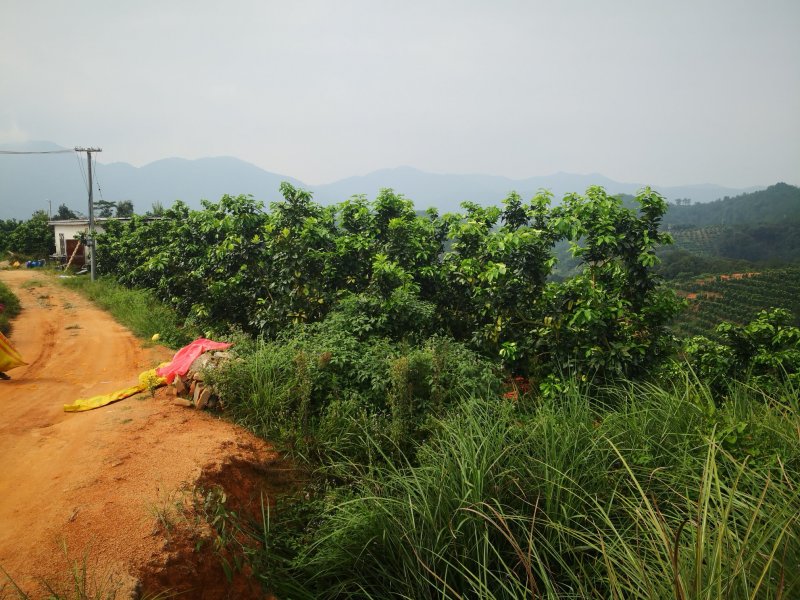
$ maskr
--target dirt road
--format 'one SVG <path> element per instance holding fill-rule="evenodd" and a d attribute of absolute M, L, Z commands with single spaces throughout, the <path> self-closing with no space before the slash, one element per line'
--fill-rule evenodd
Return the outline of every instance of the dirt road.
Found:
<path fill-rule="evenodd" d="M 24 309 L 13 325 L 11 340 L 29 364 L 9 372 L 11 380 L 0 383 L 0 566 L 33 598 L 43 593 L 42 580 L 57 584 L 68 575 L 72 567 L 86 565 L 90 576 L 103 588 L 120 588 L 116 598 L 137 597 L 141 592 L 154 593 L 153 584 L 188 593 L 183 597 L 206 598 L 248 595 L 225 588 L 223 571 L 215 563 L 192 556 L 193 548 L 175 547 L 179 543 L 163 526 L 165 512 L 178 495 L 202 476 L 207 481 L 216 475 L 230 481 L 242 478 L 230 473 L 243 465 L 256 465 L 268 480 L 268 465 L 277 458 L 269 446 L 240 429 L 209 414 L 178 406 L 163 388 L 153 399 L 147 393 L 84 413 L 63 413 L 64 403 L 137 384 L 139 373 L 171 357 L 172 352 L 160 346 L 144 348 L 130 332 L 82 297 L 61 287 L 53 277 L 34 270 L 0 271 L 0 279 L 16 292 Z M 0 572 L 0 598 L 10 593 L 11 588 Z"/>

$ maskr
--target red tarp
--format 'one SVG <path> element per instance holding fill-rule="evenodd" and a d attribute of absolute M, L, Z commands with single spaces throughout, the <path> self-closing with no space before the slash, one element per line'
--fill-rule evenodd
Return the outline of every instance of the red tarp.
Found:
<path fill-rule="evenodd" d="M 156 370 L 157 375 L 166 379 L 167 383 L 172 383 L 176 375 L 185 375 L 188 371 L 192 363 L 203 353 L 209 351 L 224 350 L 231 347 L 231 343 L 217 342 L 203 338 L 200 338 L 179 350 L 174 356 L 171 362 L 167 365 Z"/>

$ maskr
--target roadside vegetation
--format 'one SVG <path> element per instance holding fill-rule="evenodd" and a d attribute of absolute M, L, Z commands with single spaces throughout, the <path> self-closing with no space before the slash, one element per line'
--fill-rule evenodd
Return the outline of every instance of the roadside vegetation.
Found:
<path fill-rule="evenodd" d="M 20 304 L 18 299 L 10 289 L 0 281 L 0 332 L 7 335 L 11 329 L 11 320 L 20 313 Z"/>
<path fill-rule="evenodd" d="M 14 219 L 0 220 L 0 255 L 1 259 L 16 258 L 22 260 L 29 258 L 45 258 L 53 252 L 54 244 L 54 235 L 49 223 L 48 214 L 44 211 L 35 211 L 29 220 L 23 221 L 18 221 Z"/>
<path fill-rule="evenodd" d="M 325 348 L 342 347 L 343 337 L 294 338 L 294 344 L 261 344 L 239 351 L 243 361 L 218 376 L 233 419 L 274 441 L 315 469 L 312 481 L 297 497 L 278 499 L 278 506 L 254 520 L 216 508 L 223 537 L 268 589 L 285 598 L 469 597 L 628 598 L 790 598 L 800 592 L 800 580 L 794 567 L 800 559 L 800 450 L 797 383 L 799 331 L 789 326 L 765 336 L 764 325 L 780 315 L 767 314 L 755 325 L 730 336 L 740 345 L 713 344 L 699 337 L 687 343 L 686 355 L 663 364 L 657 377 L 598 385 L 576 373 L 559 378 L 557 394 L 527 389 L 528 381 L 503 380 L 499 372 L 461 346 L 458 358 L 449 362 L 436 347 L 356 348 L 346 370 L 330 369 Z M 457 377 L 433 395 L 433 364 Z M 772 338 L 787 339 L 786 347 L 772 347 Z M 753 341 L 749 355 L 740 350 Z"/>
<path fill-rule="evenodd" d="M 199 336 L 199 330 L 177 315 L 172 309 L 156 299 L 152 292 L 144 289 L 130 289 L 120 285 L 111 277 L 100 277 L 93 283 L 87 278 L 73 277 L 59 280 L 65 287 L 78 291 L 100 307 L 107 311 L 120 323 L 142 338 L 149 339 L 155 334 L 159 334 L 159 342 L 171 348 L 179 348 Z"/>
<path fill-rule="evenodd" d="M 196 212 L 178 202 L 157 221 L 112 222 L 98 242 L 98 268 L 109 276 L 93 285 L 66 279 L 114 309 L 139 314 L 145 336 L 153 334 L 157 300 L 169 305 L 174 330 L 158 325 L 162 338 L 199 330 L 234 340 L 237 360 L 205 377 L 221 394 L 228 417 L 278 445 L 311 473 L 304 488 L 293 497 L 263 498 L 261 515 L 238 514 L 226 506 L 225 493 L 208 494 L 203 505 L 229 569 L 246 569 L 279 598 L 792 598 L 800 595 L 800 329 L 788 310 L 760 311 L 739 322 L 721 324 L 708 336 L 678 337 L 670 327 L 688 304 L 662 283 L 657 252 L 672 240 L 661 228 L 669 206 L 650 189 L 625 202 L 594 187 L 553 207 L 545 193 L 527 203 L 512 193 L 499 208 L 465 204 L 463 214 L 416 213 L 411 202 L 389 190 L 326 207 L 315 204 L 308 192 L 283 184 L 283 199 L 266 210 L 250 197 L 224 197 Z M 557 257 L 569 254 L 569 271 L 556 272 Z"/>

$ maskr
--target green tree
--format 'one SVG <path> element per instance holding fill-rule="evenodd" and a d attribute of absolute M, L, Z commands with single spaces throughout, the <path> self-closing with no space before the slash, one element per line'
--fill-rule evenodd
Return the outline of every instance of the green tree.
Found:
<path fill-rule="evenodd" d="M 125 218 L 133 216 L 134 210 L 133 202 L 129 200 L 125 200 L 117 202 L 116 207 L 116 218 Z"/>
<path fill-rule="evenodd" d="M 538 362 L 544 358 L 544 372 L 556 365 L 561 369 L 593 373 L 600 377 L 639 375 L 671 351 L 667 325 L 683 306 L 674 293 L 658 285 L 660 280 L 653 267 L 659 262 L 654 250 L 660 245 L 671 243 L 671 236 L 659 231 L 660 222 L 668 207 L 663 197 L 646 187 L 635 198 L 639 211 L 624 206 L 620 198 L 609 196 L 601 187 L 590 187 L 585 196 L 569 194 L 561 205 L 552 211 L 551 228 L 570 241 L 572 254 L 580 259 L 582 268 L 579 274 L 559 284 L 548 284 L 543 297 L 546 308 L 543 324 L 530 331 L 535 347 L 526 353 Z"/>
<path fill-rule="evenodd" d="M 418 215 L 411 201 L 386 188 L 371 202 L 360 195 L 328 208 L 313 202 L 311 193 L 284 182 L 281 187 L 283 200 L 272 204 L 268 213 L 253 198 L 224 196 L 218 203 L 204 201 L 200 212 L 178 202 L 156 222 L 134 217 L 130 222 L 111 225 L 99 243 L 98 258 L 105 272 L 115 272 L 123 283 L 151 288 L 185 315 L 212 325 L 230 324 L 273 338 L 293 325 L 324 320 L 332 313 L 357 325 L 360 335 L 417 340 L 436 332 L 451 336 L 510 370 L 543 381 L 563 369 L 592 373 L 599 377 L 632 376 L 645 371 L 669 349 L 666 325 L 682 304 L 657 284 L 655 248 L 671 240 L 658 229 L 667 204 L 662 197 L 646 188 L 631 209 L 599 187 L 566 197 L 562 206 L 550 208 L 550 194 L 539 194 L 527 204 L 514 192 L 504 202 L 503 208 L 464 203 L 464 213 L 439 216 L 434 210 Z M 551 280 L 556 244 L 571 244 L 575 275 L 561 282 Z"/>
<path fill-rule="evenodd" d="M 109 218 L 113 216 L 117 203 L 112 201 L 98 200 L 94 202 L 94 207 L 93 207 L 96 217 Z"/>
<path fill-rule="evenodd" d="M 748 382 L 763 390 L 778 390 L 788 382 L 793 390 L 800 386 L 800 328 L 793 325 L 791 312 L 783 309 L 761 310 L 756 318 L 746 325 L 723 322 L 715 330 L 721 341 L 717 342 L 702 336 L 696 336 L 687 341 L 684 350 L 685 356 L 695 373 L 712 385 L 714 390 L 722 395 L 732 382 Z"/>
<path fill-rule="evenodd" d="M 10 248 L 11 235 L 16 228 L 20 225 L 20 221 L 13 219 L 4 220 L 0 219 L 0 252 L 5 252 Z"/>
<path fill-rule="evenodd" d="M 30 219 L 19 224 L 9 236 L 8 250 L 30 257 L 40 258 L 49 255 L 54 249 L 54 231 L 49 225 L 49 220 L 47 212 L 41 210 L 35 212 Z"/>
<path fill-rule="evenodd" d="M 145 212 L 146 216 L 162 217 L 166 210 L 163 204 L 159 201 L 154 201 L 151 206 L 151 210 Z"/>
<path fill-rule="evenodd" d="M 76 213 L 70 209 L 67 205 L 63 203 L 59 205 L 57 213 L 53 217 L 54 220 L 67 220 L 74 219 L 78 218 Z"/>

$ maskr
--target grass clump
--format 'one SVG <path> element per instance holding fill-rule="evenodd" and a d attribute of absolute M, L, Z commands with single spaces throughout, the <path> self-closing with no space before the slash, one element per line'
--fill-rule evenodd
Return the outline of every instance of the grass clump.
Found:
<path fill-rule="evenodd" d="M 160 342 L 169 347 L 177 348 L 185 345 L 200 335 L 198 330 L 177 316 L 176 312 L 158 300 L 150 291 L 142 289 L 129 289 L 117 283 L 111 277 L 100 277 L 93 282 L 85 278 L 76 277 L 58 280 L 65 286 L 82 294 L 101 308 L 111 313 L 115 319 L 139 337 L 150 339 L 156 333 L 160 334 Z"/>
<path fill-rule="evenodd" d="M 4 283 L 0 282 L 0 332 L 7 335 L 11 329 L 11 320 L 20 313 L 21 307 L 18 298 Z"/>
<path fill-rule="evenodd" d="M 63 539 L 61 545 L 61 556 L 54 556 L 52 560 L 64 563 L 63 575 L 56 578 L 37 578 L 37 590 L 23 589 L 0 565 L 0 574 L 3 578 L 0 582 L 0 600 L 30 600 L 34 598 L 46 598 L 50 600 L 113 600 L 118 597 L 122 585 L 119 575 L 102 566 L 97 560 L 91 560 L 86 553 L 79 559 L 72 558 Z"/>
<path fill-rule="evenodd" d="M 377 457 L 370 446 L 363 443 L 364 431 L 381 441 L 383 452 L 394 455 L 403 452 L 413 452 L 414 442 L 427 438 L 435 424 L 435 418 L 442 416 L 464 396 L 500 390 L 500 382 L 491 364 L 460 344 L 444 337 L 433 337 L 421 343 L 397 342 L 381 337 L 360 338 L 345 331 L 343 326 L 322 324 L 298 328 L 293 335 L 271 342 L 262 341 L 235 347 L 240 360 L 230 362 L 227 368 L 209 374 L 211 384 L 217 388 L 232 419 L 261 436 L 278 443 L 316 464 L 326 464 L 336 471 L 341 464 L 342 455 L 357 463 L 369 463 Z"/>
<path fill-rule="evenodd" d="M 688 377 L 669 386 L 623 384 L 596 394 L 574 383 L 561 398 L 506 400 L 495 395 L 468 395 L 447 409 L 409 450 L 395 446 L 391 426 L 377 432 L 361 423 L 353 426 L 353 435 L 364 446 L 363 455 L 379 457 L 366 464 L 352 454 L 340 454 L 337 472 L 351 475 L 347 480 L 310 491 L 249 530 L 257 537 L 249 555 L 256 572 L 280 597 L 335 598 L 792 598 L 800 594 L 800 443 L 800 419 L 781 396 L 767 398 L 752 387 L 740 386 L 727 404 L 708 410 L 708 386 Z M 730 424 L 744 422 L 758 443 L 730 436 Z M 333 466 L 319 471 L 328 476 Z"/>

